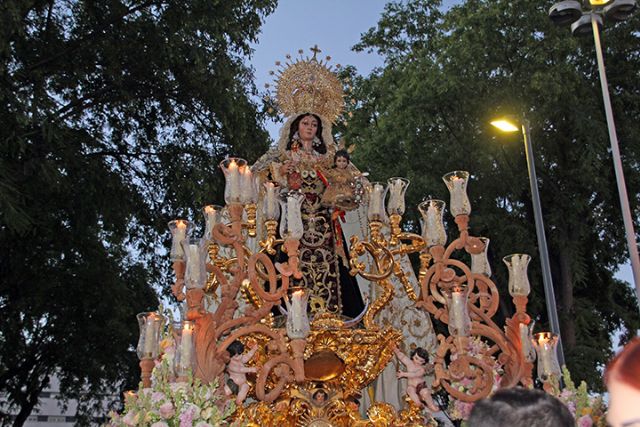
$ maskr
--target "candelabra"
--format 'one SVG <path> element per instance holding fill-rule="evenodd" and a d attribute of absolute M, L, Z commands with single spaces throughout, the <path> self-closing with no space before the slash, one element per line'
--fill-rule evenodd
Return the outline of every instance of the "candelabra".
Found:
<path fill-rule="evenodd" d="M 449 335 L 438 335 L 439 344 L 435 354 L 435 388 L 441 387 L 453 397 L 470 403 L 488 395 L 496 387 L 510 387 L 520 383 L 530 386 L 535 355 L 531 339 L 532 322 L 526 311 L 529 284 L 526 272 L 529 256 L 517 253 L 504 258 L 509 270 L 509 290 L 517 311 L 501 329 L 492 319 L 498 309 L 499 295 L 486 257 L 488 238 L 471 236 L 469 229 L 471 206 L 466 191 L 469 173 L 456 170 L 443 178 L 451 194 L 450 210 L 457 225 L 458 237 L 448 245 L 443 220 L 445 201 L 427 200 L 419 205 L 423 226 L 422 235 L 402 231 L 401 223 L 405 210 L 404 195 L 410 181 L 393 177 L 386 183 L 368 184 L 368 235 L 364 240 L 352 235 L 349 255 L 351 274 L 361 276 L 381 289 L 361 317 L 350 321 L 324 311 L 316 314 L 310 321 L 307 307 L 308 291 L 300 286 L 300 243 L 305 227 L 300 211 L 304 195 L 296 191 L 284 191 L 273 181 L 259 186 L 245 160 L 230 157 L 220 164 L 225 176 L 225 208 L 211 205 L 204 208 L 206 230 L 202 239 L 190 237 L 190 222 L 176 219 L 169 224 L 173 239 L 171 254 L 176 280 L 172 288 L 176 299 L 187 302 L 183 322 L 175 327 L 177 344 L 176 379 L 185 382 L 189 369 L 202 381 L 223 383 L 231 346 L 238 341 L 252 348 L 247 364 L 257 373 L 248 376 L 249 394 L 256 402 L 239 406 L 236 416 L 239 421 L 262 424 L 306 425 L 318 419 L 330 424 L 363 426 L 379 420 L 395 425 L 408 425 L 421 419 L 419 407 L 411 401 L 399 414 L 388 403 L 376 402 L 368 410 L 369 421 L 360 419 L 357 402 L 362 389 L 377 378 L 390 360 L 403 334 L 392 327 L 376 324 L 376 315 L 394 299 L 394 276 L 415 305 L 448 326 Z M 150 384 L 150 363 L 157 354 L 161 317 L 156 313 L 145 313 L 140 316 L 141 338 L 139 346 L 144 387 Z M 540 352 L 541 338 L 535 344 L 544 366 L 539 368 L 539 376 L 546 382 L 556 374 L 552 351 Z M 412 283 L 399 258 L 418 253 L 420 261 L 418 283 Z M 205 295 L 214 292 L 219 294 L 214 307 L 204 307 Z M 463 251 L 471 256 L 471 268 L 452 255 Z M 283 323 L 274 318 L 274 308 L 279 307 L 286 317 Z M 286 254 L 286 261 L 274 262 L 276 252 Z M 248 302 L 240 308 L 240 295 Z M 259 201 L 261 222 L 256 221 Z M 366 253 L 371 263 L 360 261 Z"/>

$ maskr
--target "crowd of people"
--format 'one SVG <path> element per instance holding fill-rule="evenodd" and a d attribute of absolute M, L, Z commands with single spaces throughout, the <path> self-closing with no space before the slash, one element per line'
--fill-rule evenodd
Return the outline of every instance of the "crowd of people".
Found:
<path fill-rule="evenodd" d="M 475 404 L 468 421 L 469 427 L 521 426 L 532 427 L 572 427 L 576 425 L 574 418 L 566 406 L 559 400 L 551 395 L 539 390 L 518 388 L 500 390 L 489 398 L 482 400 Z M 604 379 L 609 395 L 609 408 L 607 414 L 607 424 L 612 427 L 640 427 L 640 337 L 635 337 L 624 348 L 606 367 Z"/>

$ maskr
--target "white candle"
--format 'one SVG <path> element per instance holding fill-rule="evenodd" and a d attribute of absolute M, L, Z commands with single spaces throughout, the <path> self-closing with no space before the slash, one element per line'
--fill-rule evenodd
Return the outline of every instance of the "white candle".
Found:
<path fill-rule="evenodd" d="M 198 244 L 189 244 L 188 247 L 187 261 L 189 270 L 189 284 L 195 285 L 199 284 L 203 282 L 203 278 L 201 277 L 200 264 L 201 260 L 200 245 Z"/>
<path fill-rule="evenodd" d="M 254 202 L 255 195 L 255 191 L 253 179 L 253 175 L 249 167 L 250 166 L 244 166 L 240 172 L 241 178 L 241 202 L 246 203 L 250 203 Z"/>
<path fill-rule="evenodd" d="M 182 243 L 186 237 L 187 225 L 185 221 L 181 220 L 176 220 L 175 227 L 172 231 L 172 259 L 182 259 L 184 256 L 184 252 L 182 247 Z"/>
<path fill-rule="evenodd" d="M 487 256 L 488 251 L 489 239 L 484 237 L 479 238 L 484 244 L 484 248 L 482 252 L 477 254 L 471 254 L 471 269 L 472 273 L 481 274 L 490 277 L 492 272 Z"/>
<path fill-rule="evenodd" d="M 383 198 L 384 187 L 380 184 L 374 184 L 370 200 L 369 211 L 369 218 L 373 220 L 380 220 L 382 216 L 382 212 Z"/>
<path fill-rule="evenodd" d="M 263 212 L 267 220 L 277 220 L 279 216 L 279 207 L 277 201 L 277 195 L 279 187 L 278 187 L 272 182 L 265 182 L 264 185 L 266 192 L 264 202 L 264 208 Z"/>
<path fill-rule="evenodd" d="M 154 351 L 156 342 L 155 325 L 155 313 L 150 313 L 147 317 L 145 321 L 145 336 L 144 349 L 145 357 L 154 356 Z"/>
<path fill-rule="evenodd" d="M 508 286 L 510 294 L 513 295 L 527 296 L 530 292 L 530 285 L 527 273 L 527 268 L 530 261 L 530 256 L 526 254 L 515 254 L 505 257 L 504 261 L 509 269 L 509 279 Z"/>
<path fill-rule="evenodd" d="M 221 208 L 218 206 L 208 205 L 204 207 L 205 221 L 205 237 L 208 241 L 212 240 L 213 236 L 212 237 L 213 228 L 220 222 L 221 214 Z"/>
<path fill-rule="evenodd" d="M 232 159 L 228 167 L 228 175 L 229 193 L 230 199 L 234 202 L 238 202 L 241 195 L 241 180 L 240 173 L 237 162 Z"/>
<path fill-rule="evenodd" d="M 465 203 L 466 195 L 465 180 L 461 178 L 457 177 L 452 177 L 451 200 L 451 210 L 454 215 L 466 214 Z"/>
<path fill-rule="evenodd" d="M 434 203 L 431 203 L 428 208 L 426 217 L 427 239 L 428 246 L 443 245 L 446 241 L 446 235 L 444 231 L 444 225 L 442 219 L 442 212 L 438 210 Z"/>
<path fill-rule="evenodd" d="M 310 327 L 307 312 L 307 306 L 308 294 L 302 290 L 296 290 L 292 295 L 290 304 L 288 300 L 285 300 L 288 311 L 287 323 L 286 325 L 287 333 L 290 339 L 298 339 L 305 338 L 309 335 Z"/>
<path fill-rule="evenodd" d="M 289 194 L 287 197 L 287 231 L 290 238 L 295 238 L 297 233 L 296 232 L 300 227 L 298 223 L 301 222 L 300 217 L 300 207 L 298 203 L 298 199 L 296 194 Z"/>
<path fill-rule="evenodd" d="M 191 325 L 187 323 L 183 326 L 181 340 L 181 366 L 185 368 L 190 368 L 191 364 L 193 341 L 193 330 Z"/>
<path fill-rule="evenodd" d="M 525 360 L 532 362 L 535 358 L 535 351 L 532 346 L 531 339 L 529 332 L 529 327 L 523 323 L 519 323 L 520 340 L 522 345 L 522 349 Z"/>
<path fill-rule="evenodd" d="M 467 310 L 467 299 L 465 293 L 458 291 L 453 291 L 451 295 L 451 300 L 449 310 L 449 324 L 450 332 L 458 336 L 468 336 L 470 332 L 470 321 Z"/>
<path fill-rule="evenodd" d="M 399 180 L 394 180 L 389 183 L 389 195 L 388 210 L 390 214 L 397 213 L 401 206 L 402 202 L 402 182 Z"/>

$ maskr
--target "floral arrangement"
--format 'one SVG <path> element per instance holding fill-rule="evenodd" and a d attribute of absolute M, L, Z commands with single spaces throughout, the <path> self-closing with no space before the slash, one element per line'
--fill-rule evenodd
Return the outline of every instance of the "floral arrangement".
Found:
<path fill-rule="evenodd" d="M 186 382 L 173 382 L 173 357 L 175 350 L 173 339 L 169 337 L 164 339 L 161 345 L 163 352 L 152 373 L 152 388 L 141 389 L 139 393 L 127 392 L 125 399 L 125 407 L 122 414 L 112 412 L 107 427 L 145 426 L 152 427 L 207 427 L 233 425 L 230 416 L 235 410 L 235 403 L 231 401 L 224 403 L 220 401 L 217 383 L 203 384 L 197 379 L 193 380 L 190 375 Z"/>
<path fill-rule="evenodd" d="M 587 390 L 587 385 L 583 380 L 577 388 L 576 387 L 567 368 L 563 366 L 563 379 L 566 387 L 561 391 L 558 397 L 569 409 L 576 420 L 577 427 L 602 427 L 606 426 L 606 418 L 605 420 L 606 407 L 603 401 L 602 396 L 598 395 L 589 394 Z"/>
<path fill-rule="evenodd" d="M 606 421 L 605 416 L 606 412 L 606 406 L 603 401 L 602 396 L 588 393 L 587 384 L 583 381 L 576 387 L 567 368 L 563 367 L 563 377 L 565 387 L 557 396 L 569 409 L 576 420 L 577 427 L 606 427 Z M 460 420 L 462 426 L 466 425 L 465 421 L 469 418 L 471 411 L 473 407 L 473 403 L 464 402 L 457 399 L 451 398 L 446 412 L 451 420 Z M 480 350 L 487 344 L 478 338 L 474 338 L 470 343 L 469 353 L 473 355 L 481 354 Z M 502 371 L 496 361 L 494 367 L 496 372 L 493 391 L 496 391 L 499 385 Z M 464 378 L 459 382 L 456 385 L 460 391 L 466 391 L 471 382 Z"/>

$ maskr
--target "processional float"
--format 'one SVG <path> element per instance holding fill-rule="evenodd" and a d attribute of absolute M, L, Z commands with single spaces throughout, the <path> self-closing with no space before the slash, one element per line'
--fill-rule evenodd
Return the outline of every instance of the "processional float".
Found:
<path fill-rule="evenodd" d="M 403 231 L 404 195 L 409 182 L 403 178 L 391 178 L 386 182 L 363 183 L 362 203 L 367 206 L 367 234 L 364 238 L 352 236 L 349 241 L 350 274 L 366 278 L 377 291 L 360 318 L 348 319 L 331 312 L 307 312 L 308 290 L 300 286 L 300 241 L 305 227 L 300 207 L 305 195 L 272 182 L 260 182 L 259 173 L 242 159 L 228 158 L 220 164 L 225 176 L 225 206 L 205 206 L 205 232 L 203 238 L 190 237 L 191 224 L 182 218 L 169 223 L 172 236 L 171 257 L 175 274 L 174 296 L 185 304 L 184 317 L 176 332 L 175 381 L 186 381 L 193 376 L 206 383 L 228 384 L 228 365 L 234 356 L 249 355 L 237 363 L 247 367 L 247 401 L 238 389 L 225 399 L 237 399 L 236 420 L 250 425 L 313 426 L 348 426 L 423 425 L 429 418 L 411 398 L 400 412 L 385 402 L 372 402 L 363 418 L 359 405 L 364 390 L 372 384 L 391 360 L 403 334 L 393 326 L 377 324 L 376 316 L 398 293 L 405 292 L 416 308 L 447 326 L 448 333 L 438 335 L 438 346 L 432 358 L 434 369 L 433 391 L 444 389 L 451 397 L 468 403 L 479 400 L 498 388 L 532 385 L 532 368 L 538 350 L 538 375 L 547 388 L 556 386 L 560 373 L 555 354 L 555 336 L 547 333 L 531 335 L 532 322 L 526 311 L 529 283 L 527 276 L 528 255 L 516 254 L 503 258 L 509 270 L 509 291 L 516 313 L 501 326 L 494 321 L 500 297 L 487 260 L 488 239 L 471 235 L 469 226 L 471 207 L 466 191 L 470 175 L 463 171 L 452 172 L 442 177 L 451 195 L 449 207 L 457 226 L 458 237 L 448 244 L 444 225 L 445 201 L 427 199 L 418 206 L 422 219 L 422 234 Z M 278 105 L 287 113 L 322 112 L 333 120 L 343 108 L 343 88 L 333 71 L 314 52 L 313 56 L 289 61 L 282 67 L 277 86 Z M 138 347 L 143 387 L 149 387 L 164 319 L 159 312 L 139 314 L 141 333 Z M 416 283 L 399 259 L 414 254 L 420 259 Z M 215 292 L 217 300 L 212 306 L 204 301 Z M 284 253 L 286 257 L 276 261 L 275 253 Z M 471 259 L 470 266 L 460 259 Z"/>

